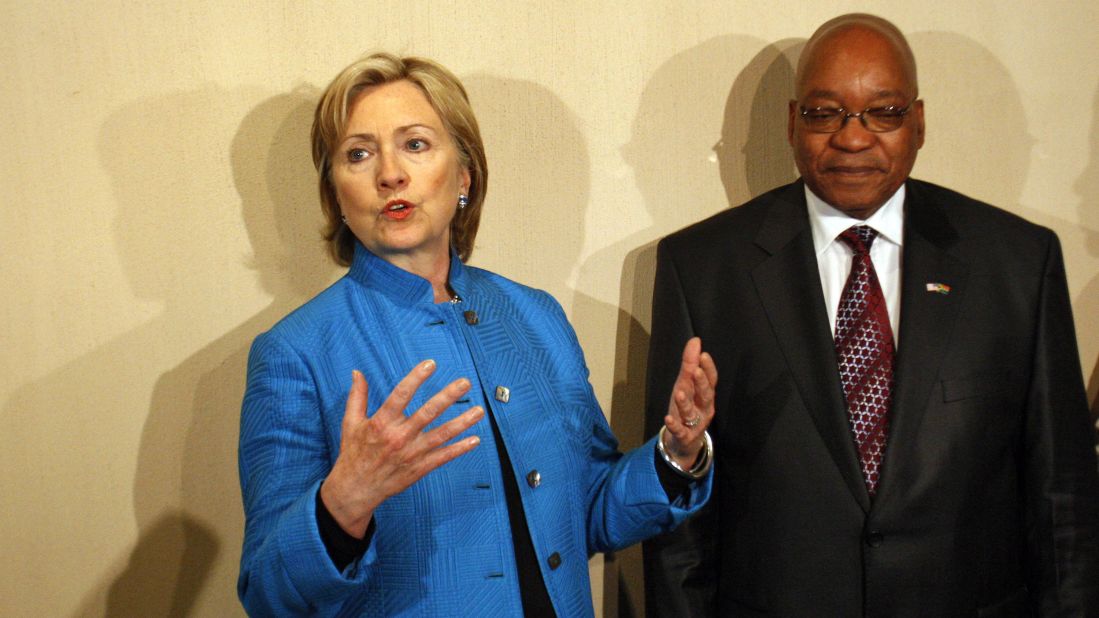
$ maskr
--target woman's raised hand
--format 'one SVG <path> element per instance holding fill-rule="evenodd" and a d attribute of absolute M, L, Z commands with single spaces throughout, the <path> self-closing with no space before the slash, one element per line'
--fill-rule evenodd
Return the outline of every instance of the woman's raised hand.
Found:
<path fill-rule="evenodd" d="M 448 442 L 478 422 L 485 414 L 481 407 L 474 407 L 453 419 L 427 432 L 423 429 L 471 389 L 469 379 L 462 378 L 450 383 L 432 397 L 411 416 L 405 416 L 404 411 L 419 387 L 435 370 L 435 361 L 428 360 L 419 364 L 400 381 L 380 408 L 370 418 L 366 414 L 368 386 L 360 371 L 354 371 L 343 420 L 340 451 L 332 470 L 321 486 L 320 495 L 326 507 L 343 529 L 355 538 L 363 538 L 375 510 L 384 500 L 402 491 L 439 466 L 473 449 L 480 441 L 476 435 L 452 443 Z"/>
<path fill-rule="evenodd" d="M 715 412 L 714 395 L 718 377 L 716 366 L 710 354 L 702 351 L 700 338 L 694 337 L 687 342 L 683 352 L 680 371 L 675 382 L 665 418 L 664 449 L 685 471 L 692 468 L 704 443 L 702 435 L 712 420 Z"/>

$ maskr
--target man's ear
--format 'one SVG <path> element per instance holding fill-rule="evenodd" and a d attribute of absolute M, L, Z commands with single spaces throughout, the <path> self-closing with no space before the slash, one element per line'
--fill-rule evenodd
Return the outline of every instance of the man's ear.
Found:
<path fill-rule="evenodd" d="M 922 148 L 924 143 L 925 135 L 924 110 L 924 101 L 921 98 L 913 103 L 912 111 L 911 112 L 914 116 L 915 125 L 914 129 L 916 133 L 917 143 L 917 149 Z"/>

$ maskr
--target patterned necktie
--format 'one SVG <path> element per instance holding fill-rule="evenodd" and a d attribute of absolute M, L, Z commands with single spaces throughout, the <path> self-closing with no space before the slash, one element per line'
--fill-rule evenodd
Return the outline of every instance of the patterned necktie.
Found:
<path fill-rule="evenodd" d="M 834 339 L 839 365 L 839 370 L 847 404 L 849 421 L 869 494 L 874 496 L 879 480 L 879 469 L 889 430 L 888 414 L 892 403 L 894 344 L 886 303 L 868 251 L 878 233 L 868 226 L 860 225 L 848 229 L 839 236 L 854 252 L 851 270 L 840 300 Z"/>

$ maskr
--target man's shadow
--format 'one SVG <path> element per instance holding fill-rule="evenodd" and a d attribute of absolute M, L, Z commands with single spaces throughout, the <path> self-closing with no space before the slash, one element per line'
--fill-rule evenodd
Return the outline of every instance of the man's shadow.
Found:
<path fill-rule="evenodd" d="M 577 329 L 610 327 L 616 329 L 611 424 L 624 449 L 636 447 L 644 441 L 644 396 L 657 242 L 658 238 L 796 178 L 786 139 L 786 104 L 792 93 L 794 62 L 803 42 L 799 40 L 785 40 L 772 43 L 740 34 L 714 38 L 674 56 L 658 68 L 643 89 L 630 140 L 622 151 L 644 200 L 649 225 L 587 258 L 580 272 L 581 289 L 599 289 L 593 282 L 607 273 L 620 273 L 617 307 L 587 295 L 578 294 L 574 310 Z M 639 545 L 608 556 L 604 577 L 604 616 L 644 616 L 644 586 Z M 606 306 L 611 311 L 609 327 L 591 317 L 603 312 Z"/>
<path fill-rule="evenodd" d="M 140 440 L 133 491 L 133 511 L 139 531 L 135 548 L 112 570 L 119 574 L 87 594 L 79 615 L 242 615 L 235 589 L 243 522 L 236 467 L 238 425 L 248 347 L 255 336 L 330 282 L 338 271 L 326 258 L 320 236 L 321 220 L 310 159 L 308 134 L 316 92 L 306 89 L 269 97 L 246 114 L 236 129 L 228 155 L 240 203 L 221 206 L 193 203 L 189 186 L 217 179 L 227 161 L 215 155 L 213 142 L 195 143 L 187 135 L 217 130 L 200 127 L 203 111 L 220 102 L 262 98 L 259 93 L 229 93 L 212 90 L 138 102 L 113 114 L 100 132 L 100 151 L 121 206 L 115 224 L 120 256 L 138 297 L 164 303 L 161 315 L 60 372 L 77 385 L 114 379 L 119 388 L 141 383 L 138 376 L 104 376 L 99 369 L 132 357 L 134 366 L 171 364 L 150 351 L 208 339 L 204 317 L 220 314 L 219 297 L 260 292 L 271 299 L 267 306 L 164 372 L 156 380 Z M 187 177 L 151 182 L 163 168 L 141 150 L 153 139 L 177 147 L 208 149 L 189 156 L 210 161 L 181 166 Z M 176 254 L 163 244 L 168 231 L 181 226 L 193 232 L 188 254 Z M 236 255 L 221 229 L 228 227 L 239 234 L 241 218 L 254 254 Z M 149 126 L 160 126 L 165 135 L 145 136 Z M 184 120 L 164 129 L 165 118 Z M 253 272 L 236 268 L 242 262 Z"/>
<path fill-rule="evenodd" d="M 921 96 L 926 99 L 927 143 L 920 153 L 914 176 L 947 186 L 1015 213 L 1041 225 L 1054 229 L 1060 236 L 1070 281 L 1085 276 L 1072 266 L 1092 263 L 1099 254 L 1099 231 L 1092 226 L 1099 209 L 1099 92 L 1094 99 L 1090 137 L 1091 161 L 1072 187 L 1080 197 L 1075 218 L 1058 215 L 1056 204 L 1023 205 L 1022 200 L 1036 138 L 1030 134 L 1019 90 L 1007 67 L 985 47 L 970 38 L 947 32 L 920 32 L 909 37 L 923 78 Z M 1094 337 L 1099 331 L 1099 277 L 1093 277 L 1072 300 L 1078 337 Z M 1084 363 L 1087 390 L 1093 421 L 1099 416 L 1099 360 Z M 981 114 L 991 101 L 995 101 L 995 114 Z M 995 149 L 988 148 L 994 138 Z"/>
<path fill-rule="evenodd" d="M 1090 133 L 1090 161 L 1074 184 L 1074 189 L 1080 197 L 1077 209 L 1079 225 L 1086 235 L 1085 247 L 1088 255 L 1094 258 L 1099 258 L 1099 230 L 1094 227 L 1094 222 L 1099 221 L 1099 90 L 1097 90 L 1093 103 L 1093 114 Z M 1073 300 L 1078 324 L 1081 324 L 1080 315 L 1085 316 L 1085 331 L 1095 336 L 1099 329 L 1099 276 L 1095 276 L 1089 282 L 1082 293 Z M 1093 421 L 1096 427 L 1097 451 L 1099 451 L 1099 357 L 1091 368 L 1087 391 Z"/>

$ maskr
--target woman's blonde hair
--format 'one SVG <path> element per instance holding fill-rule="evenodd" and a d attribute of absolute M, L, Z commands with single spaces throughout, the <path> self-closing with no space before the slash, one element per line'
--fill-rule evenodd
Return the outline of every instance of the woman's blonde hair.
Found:
<path fill-rule="evenodd" d="M 458 149 L 459 164 L 469 171 L 471 182 L 468 192 L 469 202 L 465 208 L 458 209 L 450 225 L 451 243 L 463 263 L 470 257 L 478 227 L 487 184 L 487 164 L 479 128 L 463 85 L 449 70 L 431 60 L 415 57 L 399 57 L 386 53 L 375 53 L 356 61 L 339 73 L 322 94 L 316 109 L 311 133 L 313 162 L 318 173 L 318 185 L 322 210 L 326 218 L 324 234 L 330 255 L 338 264 L 346 266 L 351 263 L 354 253 L 355 237 L 344 221 L 331 180 L 331 157 L 347 127 L 351 107 L 360 92 L 369 87 L 404 80 L 417 86 L 439 116 Z"/>

